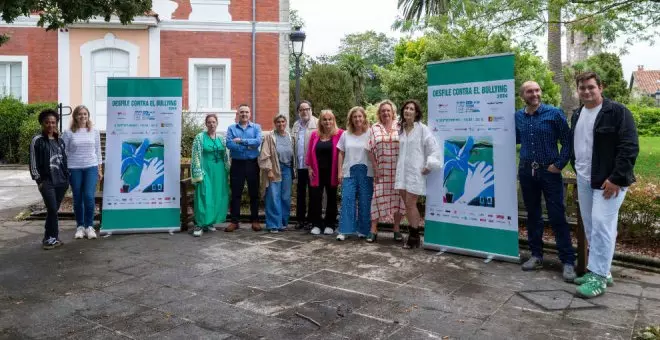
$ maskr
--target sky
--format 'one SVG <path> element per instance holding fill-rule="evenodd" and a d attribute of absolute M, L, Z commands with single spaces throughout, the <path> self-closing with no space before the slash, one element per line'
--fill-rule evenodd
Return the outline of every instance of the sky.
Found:
<path fill-rule="evenodd" d="M 391 31 L 391 25 L 399 13 L 397 6 L 397 0 L 334 0 L 330 1 L 308 0 L 290 0 L 290 7 L 297 10 L 305 23 L 304 30 L 307 36 L 305 43 L 305 53 L 314 57 L 324 54 L 332 55 L 336 53 L 341 40 L 346 34 L 363 32 L 368 30 L 372 30 L 384 33 L 395 38 L 403 37 L 402 33 Z M 628 53 L 621 56 L 624 74 L 624 78 L 629 82 L 632 71 L 637 70 L 637 65 L 644 65 L 644 69 L 653 69 L 660 70 L 660 39 L 654 47 L 645 42 L 638 43 L 628 48 Z M 541 37 L 537 46 L 540 56 L 545 58 L 546 47 Z M 618 53 L 622 44 L 617 42 L 608 52 Z"/>

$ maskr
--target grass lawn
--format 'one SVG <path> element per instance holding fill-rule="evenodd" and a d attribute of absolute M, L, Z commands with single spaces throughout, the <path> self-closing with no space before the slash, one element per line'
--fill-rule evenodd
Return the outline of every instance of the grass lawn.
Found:
<path fill-rule="evenodd" d="M 660 137 L 639 137 L 640 150 L 634 170 L 637 177 L 644 182 L 651 182 L 660 183 Z M 570 163 L 564 168 L 565 173 L 570 172 L 575 173 Z M 519 156 L 520 145 L 517 145 L 517 152 Z"/>
<path fill-rule="evenodd" d="M 652 181 L 660 184 L 660 137 L 639 137 L 640 147 L 640 152 L 635 167 L 635 172 L 643 181 Z"/>

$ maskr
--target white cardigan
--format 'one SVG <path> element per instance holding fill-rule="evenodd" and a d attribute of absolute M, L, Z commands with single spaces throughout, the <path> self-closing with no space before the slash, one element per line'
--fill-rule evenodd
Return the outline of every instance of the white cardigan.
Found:
<path fill-rule="evenodd" d="M 399 134 L 399 142 L 400 147 L 396 170 L 395 184 L 394 187 L 397 191 L 402 189 L 417 195 L 425 195 L 426 183 L 426 177 L 421 173 L 424 168 L 434 171 L 442 168 L 442 156 L 435 138 L 429 128 L 425 125 L 419 122 L 415 122 L 412 130 L 408 133 L 404 132 Z"/>

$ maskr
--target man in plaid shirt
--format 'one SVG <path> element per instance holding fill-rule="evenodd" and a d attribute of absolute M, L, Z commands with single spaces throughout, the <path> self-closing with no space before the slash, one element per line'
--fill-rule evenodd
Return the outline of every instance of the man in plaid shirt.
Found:
<path fill-rule="evenodd" d="M 563 264 L 563 277 L 565 281 L 572 282 L 576 276 L 574 268 L 575 254 L 571 241 L 569 226 L 565 214 L 563 183 L 561 171 L 569 161 L 571 146 L 570 130 L 566 118 L 560 109 L 541 102 L 542 90 L 536 82 L 528 81 L 520 87 L 520 96 L 527 105 L 515 113 L 516 140 L 520 145 L 519 180 L 527 215 L 528 240 L 532 255 L 530 259 L 521 266 L 526 271 L 541 269 L 543 265 L 543 238 L 544 224 L 542 216 L 541 195 L 545 198 L 548 217 L 554 232 L 560 260 Z M 562 145 L 559 150 L 558 143 Z"/>

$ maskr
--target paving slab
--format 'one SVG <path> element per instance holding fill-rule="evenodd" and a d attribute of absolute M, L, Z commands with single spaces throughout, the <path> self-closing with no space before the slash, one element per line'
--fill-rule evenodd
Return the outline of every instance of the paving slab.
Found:
<path fill-rule="evenodd" d="M 575 286 L 561 281 L 561 265 L 548 258 L 546 269 L 534 272 L 522 272 L 517 264 L 498 262 L 485 263 L 482 259 L 422 250 L 405 251 L 400 244 L 388 239 L 372 245 L 357 239 L 337 243 L 332 237 L 315 237 L 298 230 L 278 234 L 256 233 L 245 227 L 233 233 L 206 233 L 199 239 L 186 234 L 117 235 L 92 241 L 66 240 L 63 247 L 50 251 L 41 250 L 39 244 L 43 222 L 19 222 L 3 218 L 0 226 L 0 339 L 312 339 L 630 339 L 633 332 L 660 320 L 660 275 L 616 267 L 612 269 L 617 283 L 602 297 L 586 300 L 574 296 Z M 74 225 L 67 223 L 62 235 L 71 236 Z"/>

